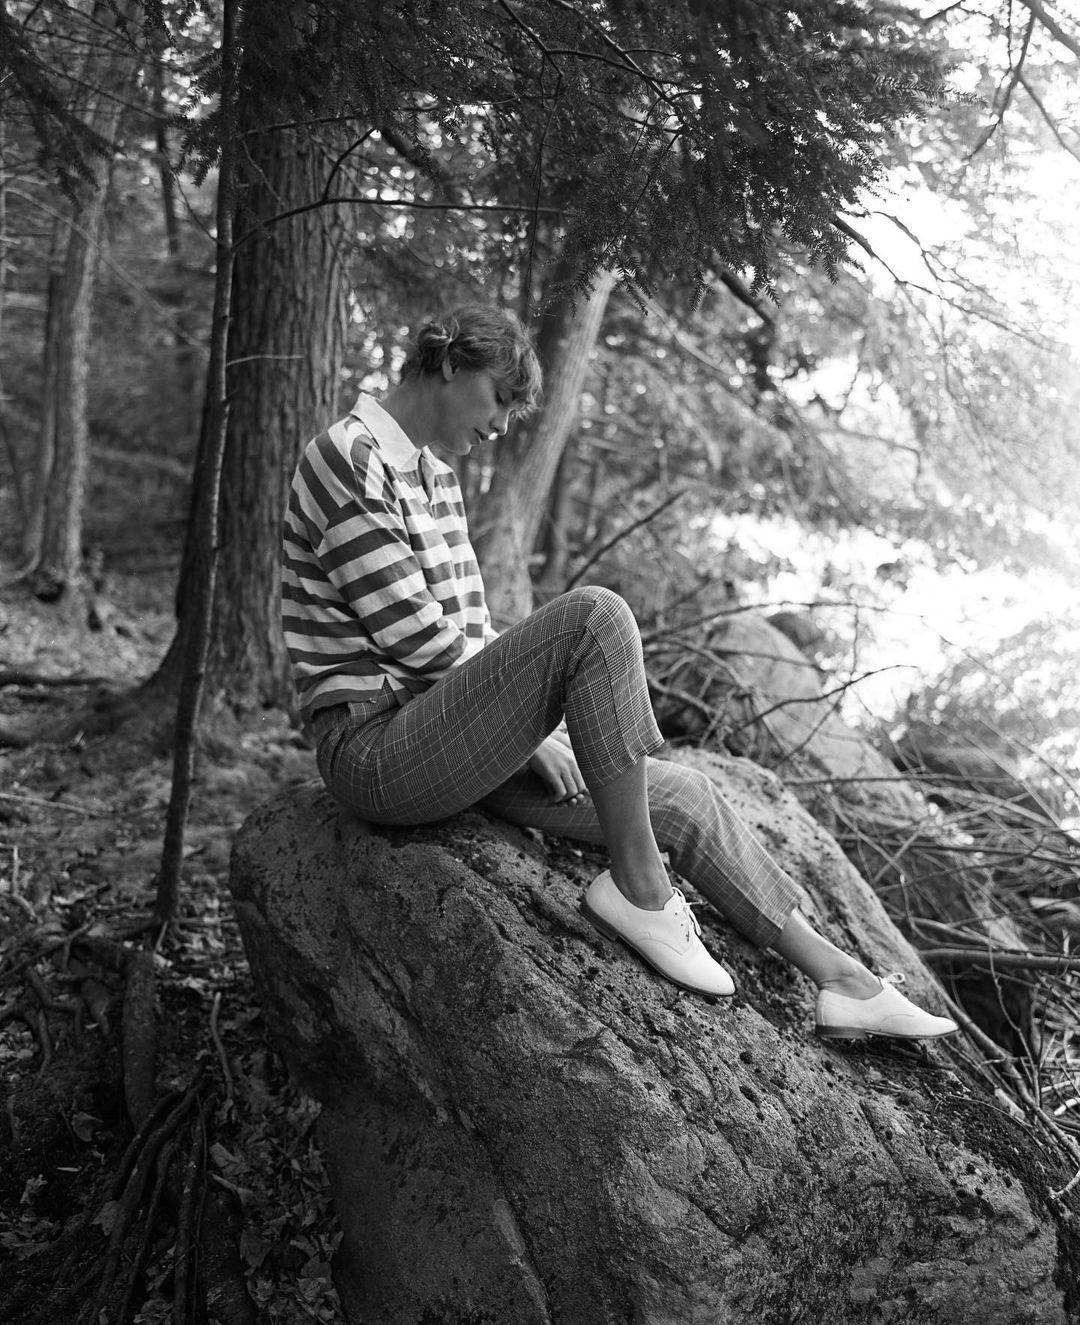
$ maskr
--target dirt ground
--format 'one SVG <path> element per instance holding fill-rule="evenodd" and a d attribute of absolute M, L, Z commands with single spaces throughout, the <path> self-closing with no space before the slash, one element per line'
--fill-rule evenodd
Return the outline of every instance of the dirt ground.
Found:
<path fill-rule="evenodd" d="M 260 715 L 228 737 L 203 740 L 186 846 L 180 925 L 164 937 L 149 926 L 171 777 L 170 752 L 136 747 L 118 733 L 0 750 L 0 1317 L 12 1321 L 340 1321 L 328 1267 L 338 1234 L 314 1137 L 315 1109 L 294 1091 L 266 1034 L 231 911 L 227 881 L 231 836 L 252 808 L 282 786 L 315 776 L 313 755 L 281 714 Z M 98 631 L 64 623 L 55 610 L 11 589 L 0 594 L 0 725 L 33 726 L 85 704 L 98 688 L 122 692 L 153 671 L 172 635 L 171 576 L 113 576 L 107 619 Z M 125 1054 L 135 1055 L 129 1024 L 138 1026 L 135 986 L 149 992 L 153 1103 L 164 1102 L 135 1139 L 125 1091 Z M 138 979 L 111 959 L 141 953 Z M 79 685 L 50 685 L 46 680 L 74 677 Z"/>

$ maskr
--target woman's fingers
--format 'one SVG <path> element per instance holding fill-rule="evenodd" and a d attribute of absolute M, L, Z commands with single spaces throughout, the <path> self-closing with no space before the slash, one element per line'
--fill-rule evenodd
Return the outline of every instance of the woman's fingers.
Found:
<path fill-rule="evenodd" d="M 552 802 L 558 804 L 580 804 L 587 798 L 588 793 L 572 749 L 560 740 L 549 737 L 538 749 L 528 764 L 543 780 L 550 790 Z"/>

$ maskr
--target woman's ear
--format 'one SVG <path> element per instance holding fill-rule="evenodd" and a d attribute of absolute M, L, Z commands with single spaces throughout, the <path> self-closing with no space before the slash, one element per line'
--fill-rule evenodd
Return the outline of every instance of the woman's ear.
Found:
<path fill-rule="evenodd" d="M 443 358 L 441 367 L 442 375 L 445 381 L 449 382 L 453 377 L 457 370 L 451 363 L 448 355 Z"/>

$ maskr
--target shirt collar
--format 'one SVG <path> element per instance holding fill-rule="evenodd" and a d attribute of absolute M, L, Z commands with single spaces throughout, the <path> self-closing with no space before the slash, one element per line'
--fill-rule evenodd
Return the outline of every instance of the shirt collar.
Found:
<path fill-rule="evenodd" d="M 351 413 L 361 421 L 375 439 L 381 452 L 395 468 L 405 470 L 418 468 L 423 451 L 416 447 L 396 421 L 371 395 L 360 393 Z"/>

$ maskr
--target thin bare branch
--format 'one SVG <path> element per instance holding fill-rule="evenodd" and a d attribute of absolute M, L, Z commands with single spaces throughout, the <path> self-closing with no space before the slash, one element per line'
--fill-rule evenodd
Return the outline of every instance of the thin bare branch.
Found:
<path fill-rule="evenodd" d="M 1059 127 L 1034 89 L 1029 79 L 1021 76 L 1020 83 L 1054 136 L 1060 146 L 1076 160 L 1080 162 L 1080 150 L 1068 143 L 1064 138 Z"/>
<path fill-rule="evenodd" d="M 1047 11 L 1041 0 L 1020 0 L 1039 22 L 1054 38 L 1074 55 L 1080 59 L 1080 41 L 1065 31 L 1057 21 Z"/>
<path fill-rule="evenodd" d="M 1002 124 L 1016 87 L 1020 82 L 1035 23 L 1035 16 L 1032 12 L 1029 17 L 1021 44 L 1020 53 L 1010 72 L 1010 76 L 1003 95 L 996 109 L 993 120 L 982 132 L 965 159 L 969 161 L 979 154 Z"/>

